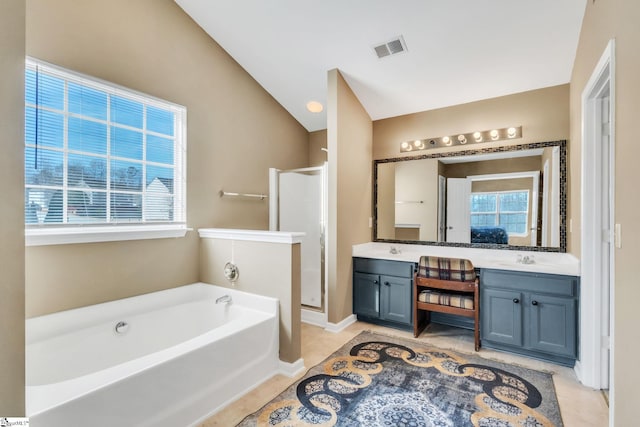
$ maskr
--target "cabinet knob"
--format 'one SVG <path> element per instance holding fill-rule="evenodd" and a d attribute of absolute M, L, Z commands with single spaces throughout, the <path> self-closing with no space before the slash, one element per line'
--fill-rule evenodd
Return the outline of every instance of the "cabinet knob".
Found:
<path fill-rule="evenodd" d="M 372 283 L 377 284 L 379 283 L 378 280 L 373 280 L 375 281 Z"/>
<path fill-rule="evenodd" d="M 514 298 L 513 301 L 513 303 L 517 304 L 521 301 L 517 298 Z"/>
<path fill-rule="evenodd" d="M 539 303 L 535 300 L 534 299 L 531 303 L 532 305 L 537 306 L 538 304 Z"/>
<path fill-rule="evenodd" d="M 384 284 L 386 286 L 390 286 L 390 283 L 387 281 L 385 281 Z"/>

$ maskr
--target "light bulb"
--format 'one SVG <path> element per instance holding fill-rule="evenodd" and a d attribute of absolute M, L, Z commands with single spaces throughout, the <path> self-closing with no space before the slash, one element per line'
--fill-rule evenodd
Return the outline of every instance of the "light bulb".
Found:
<path fill-rule="evenodd" d="M 473 136 L 476 142 L 482 142 L 483 138 L 481 133 L 477 131 L 475 132 L 474 132 Z"/>
<path fill-rule="evenodd" d="M 410 150 L 410 146 L 408 142 L 403 142 L 401 145 L 401 149 L 404 150 Z"/>
<path fill-rule="evenodd" d="M 499 136 L 499 132 L 495 129 L 490 131 L 490 135 L 492 140 L 497 140 Z"/>
<path fill-rule="evenodd" d="M 512 127 L 510 127 L 509 129 L 508 127 L 507 133 L 509 138 L 514 138 L 516 135 L 516 128 Z"/>
<path fill-rule="evenodd" d="M 307 110 L 313 113 L 317 113 L 322 112 L 324 107 L 323 106 L 320 102 L 314 101 L 309 101 L 306 105 Z"/>
<path fill-rule="evenodd" d="M 415 148 L 421 149 L 424 148 L 424 145 L 421 140 L 415 140 L 414 143 Z"/>
<path fill-rule="evenodd" d="M 460 134 L 457 138 L 460 144 L 466 144 L 467 140 L 465 136 L 466 135 Z"/>
<path fill-rule="evenodd" d="M 447 145 L 451 145 L 451 141 L 450 137 L 446 136 L 445 135 L 442 139 L 442 142 Z"/>

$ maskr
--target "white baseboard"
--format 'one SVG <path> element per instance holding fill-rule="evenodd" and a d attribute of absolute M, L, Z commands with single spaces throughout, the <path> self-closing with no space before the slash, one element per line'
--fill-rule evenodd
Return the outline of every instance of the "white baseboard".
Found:
<path fill-rule="evenodd" d="M 326 313 L 322 312 L 312 311 L 314 310 L 301 309 L 301 321 L 305 323 L 320 327 L 325 328 L 327 324 L 327 318 Z"/>
<path fill-rule="evenodd" d="M 304 360 L 301 358 L 292 363 L 284 362 L 281 359 L 279 362 L 278 372 L 281 374 L 292 378 L 303 372 L 305 368 L 304 364 Z"/>
<path fill-rule="evenodd" d="M 327 322 L 325 329 L 326 331 L 334 333 L 338 333 L 340 332 L 350 325 L 356 322 L 357 318 L 356 315 L 352 314 L 338 323 Z"/>

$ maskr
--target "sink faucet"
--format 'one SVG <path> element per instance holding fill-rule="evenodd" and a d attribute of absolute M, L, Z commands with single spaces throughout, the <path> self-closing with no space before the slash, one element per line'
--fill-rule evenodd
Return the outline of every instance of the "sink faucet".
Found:
<path fill-rule="evenodd" d="M 393 254 L 397 254 L 401 253 L 401 250 L 398 248 L 394 246 L 391 246 L 390 249 L 390 253 Z"/>
<path fill-rule="evenodd" d="M 215 302 L 217 304 L 223 303 L 227 303 L 227 304 L 232 302 L 232 299 L 230 295 L 224 295 L 222 296 L 217 298 Z"/>
<path fill-rule="evenodd" d="M 534 264 L 535 262 L 534 256 L 532 254 L 531 256 L 527 255 L 521 256 L 523 255 L 518 255 L 516 263 L 527 264 Z"/>

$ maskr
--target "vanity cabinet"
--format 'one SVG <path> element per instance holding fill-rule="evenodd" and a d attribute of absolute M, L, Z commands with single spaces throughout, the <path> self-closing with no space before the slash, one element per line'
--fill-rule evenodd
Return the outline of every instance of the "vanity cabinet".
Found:
<path fill-rule="evenodd" d="M 483 346 L 523 354 L 573 367 L 577 357 L 578 339 L 578 277 L 569 276 L 487 269 L 481 269 L 481 334 Z"/>
<path fill-rule="evenodd" d="M 413 329 L 412 315 L 413 311 L 413 275 L 416 264 L 411 262 L 396 261 L 355 257 L 353 261 L 353 310 L 359 320 L 404 329 Z"/>

